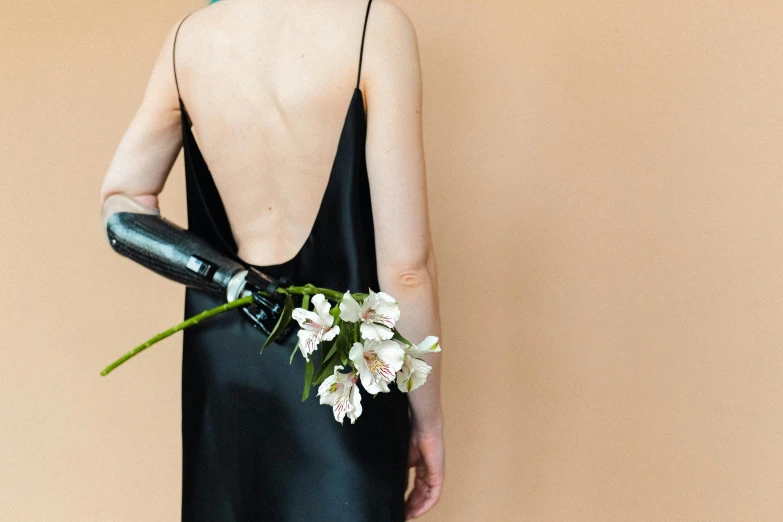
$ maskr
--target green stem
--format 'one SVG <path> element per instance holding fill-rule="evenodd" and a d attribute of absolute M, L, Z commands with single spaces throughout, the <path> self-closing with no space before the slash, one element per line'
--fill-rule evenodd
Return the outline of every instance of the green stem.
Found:
<path fill-rule="evenodd" d="M 203 320 L 231 309 L 252 303 L 254 298 L 251 294 L 233 301 L 205 311 L 188 319 L 181 323 L 155 336 L 127 353 L 100 372 L 103 377 L 121 364 L 137 354 L 161 340 L 183 329 L 196 324 Z M 298 294 L 303 295 L 303 308 L 308 309 L 310 302 L 310 296 L 321 292 L 326 297 L 338 301 L 342 300 L 344 294 L 327 288 L 316 287 L 309 283 L 303 286 L 290 286 L 286 288 L 278 287 L 276 292 L 286 294 Z M 268 295 L 267 292 L 259 291 L 263 295 Z"/>
<path fill-rule="evenodd" d="M 326 297 L 338 301 L 342 300 L 344 294 L 327 288 L 316 287 L 312 284 L 308 284 L 303 286 L 290 286 L 284 289 L 278 288 L 278 291 L 293 293 L 304 295 L 314 295 L 321 292 Z"/>
<path fill-rule="evenodd" d="M 189 318 L 185 321 L 159 334 L 133 349 L 102 370 L 100 374 L 104 376 L 121 364 L 142 351 L 159 341 L 187 327 L 197 324 L 203 320 L 228 310 L 252 303 L 253 299 L 252 294 L 233 301 L 205 311 Z"/>

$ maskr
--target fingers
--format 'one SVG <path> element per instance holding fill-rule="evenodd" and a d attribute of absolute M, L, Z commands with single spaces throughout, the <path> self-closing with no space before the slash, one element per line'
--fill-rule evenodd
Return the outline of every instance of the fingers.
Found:
<path fill-rule="evenodd" d="M 416 469 L 414 487 L 406 501 L 405 511 L 407 520 L 420 516 L 430 510 L 439 499 L 443 481 L 443 467 L 431 453 L 427 452 L 422 453 L 417 447 L 409 460 Z"/>
<path fill-rule="evenodd" d="M 441 490 L 441 485 L 436 483 L 428 484 L 427 479 L 423 479 L 417 476 L 415 485 L 406 502 L 405 512 L 406 520 L 419 517 L 431 509 L 439 499 Z"/>
<path fill-rule="evenodd" d="M 408 459 L 408 467 L 415 467 L 415 475 L 414 486 L 405 502 L 405 512 L 406 520 L 419 517 L 431 509 L 439 499 L 444 479 L 444 451 L 442 434 L 430 437 L 417 434 L 411 437 Z"/>

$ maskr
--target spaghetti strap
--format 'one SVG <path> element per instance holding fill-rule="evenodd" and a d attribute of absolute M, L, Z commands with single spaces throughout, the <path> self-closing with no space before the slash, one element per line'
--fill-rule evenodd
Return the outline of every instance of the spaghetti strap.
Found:
<path fill-rule="evenodd" d="M 363 51 L 363 47 L 364 43 L 367 24 L 370 8 L 372 1 L 373 0 L 369 0 L 368 3 L 365 18 L 364 26 L 361 43 L 359 63 L 356 87 L 358 90 L 360 81 L 361 74 L 361 70 Z"/>
<path fill-rule="evenodd" d="M 180 22 L 177 27 L 174 38 L 173 42 L 172 55 L 173 68 L 175 83 L 177 91 L 178 98 L 181 99 L 178 84 L 176 69 L 176 45 L 178 33 L 180 28 L 182 24 L 193 12 L 186 14 Z"/>

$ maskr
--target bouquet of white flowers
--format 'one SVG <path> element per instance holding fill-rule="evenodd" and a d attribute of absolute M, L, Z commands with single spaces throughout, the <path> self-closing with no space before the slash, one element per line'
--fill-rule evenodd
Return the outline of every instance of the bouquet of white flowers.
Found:
<path fill-rule="evenodd" d="M 394 327 L 400 316 L 398 302 L 386 292 L 344 293 L 307 284 L 303 286 L 279 287 L 277 291 L 285 294 L 285 304 L 277 322 L 260 351 L 273 342 L 293 319 L 299 323 L 298 340 L 290 359 L 291 363 L 298 349 L 306 360 L 302 401 L 307 400 L 311 387 L 317 384 L 320 403 L 332 406 L 335 419 L 342 424 L 346 414 L 353 424 L 362 411 L 359 383 L 370 393 L 389 392 L 388 384 L 395 381 L 400 392 L 409 392 L 423 385 L 432 368 L 420 356 L 441 350 L 437 336 L 428 336 L 418 344 L 409 343 Z M 105 375 L 134 355 L 175 332 L 230 309 L 250 304 L 254 298 L 249 295 L 198 314 L 156 336 L 127 353 L 102 371 L 100 375 Z M 317 371 L 309 356 L 322 344 L 324 353 Z M 302 294 L 302 306 L 294 309 L 292 294 Z M 336 307 L 330 304 L 329 299 L 335 300 Z M 341 372 L 347 366 L 351 367 L 348 372 Z"/>

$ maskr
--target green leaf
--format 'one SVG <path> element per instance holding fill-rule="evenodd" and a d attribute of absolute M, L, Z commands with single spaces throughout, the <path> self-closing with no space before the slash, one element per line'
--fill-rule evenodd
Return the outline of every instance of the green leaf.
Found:
<path fill-rule="evenodd" d="M 318 371 L 314 377 L 313 384 L 319 384 L 324 381 L 327 377 L 333 373 L 335 364 L 339 361 L 339 355 L 336 351 L 331 353 L 331 357 L 324 359 L 319 367 Z"/>
<path fill-rule="evenodd" d="M 322 360 L 322 362 L 315 375 L 314 381 L 315 385 L 321 383 L 327 377 L 333 373 L 335 364 L 340 360 L 341 354 L 345 351 L 345 347 L 347 344 L 348 337 L 350 334 L 347 330 L 341 331 Z"/>
<path fill-rule="evenodd" d="M 302 397 L 302 401 L 305 401 L 308 397 L 312 386 L 313 372 L 313 363 L 312 358 L 306 362 L 305 373 L 305 380 L 303 393 Z"/>
<path fill-rule="evenodd" d="M 319 384 L 323 382 L 326 378 L 333 374 L 334 370 L 334 366 L 339 362 L 339 357 L 336 353 L 331 359 L 322 364 L 318 375 L 313 379 L 313 384 Z"/>
<path fill-rule="evenodd" d="M 283 310 L 275 326 L 262 347 L 261 352 L 278 337 L 281 332 L 286 328 L 291 320 L 293 307 L 293 300 L 290 294 L 286 294 L 286 298 Z"/>
<path fill-rule="evenodd" d="M 414 345 L 412 343 L 406 339 L 394 328 L 392 328 L 393 334 L 393 335 L 392 339 L 396 339 L 401 341 L 406 344 L 410 345 Z"/>
<path fill-rule="evenodd" d="M 343 366 L 347 365 L 349 360 L 348 355 L 353 345 L 350 340 L 351 333 L 349 332 L 346 336 L 345 344 L 340 347 L 341 348 L 338 353 L 339 355 L 340 361 Z M 359 323 L 356 323 L 351 326 L 351 329 L 354 333 L 354 338 L 356 333 L 359 329 Z"/>
<path fill-rule="evenodd" d="M 331 347 L 323 358 L 321 366 L 323 366 L 323 363 L 331 357 L 337 351 L 338 347 L 339 336 L 331 345 Z M 319 369 L 320 371 L 320 366 Z"/>
<path fill-rule="evenodd" d="M 289 364 L 292 364 L 292 361 L 294 356 L 298 350 L 299 346 L 299 343 L 298 340 L 292 352 L 289 360 Z"/>

